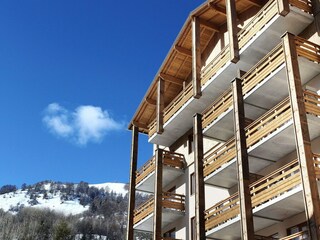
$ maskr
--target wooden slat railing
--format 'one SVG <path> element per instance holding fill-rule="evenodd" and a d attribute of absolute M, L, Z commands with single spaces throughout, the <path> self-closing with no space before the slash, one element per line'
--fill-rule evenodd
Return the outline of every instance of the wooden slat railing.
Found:
<path fill-rule="evenodd" d="M 312 4 L 310 0 L 289 0 L 289 2 L 291 5 L 296 7 L 310 14 L 312 14 Z"/>
<path fill-rule="evenodd" d="M 320 46 L 307 40 L 302 38 L 298 36 L 295 36 L 295 40 L 297 52 L 298 56 L 304 57 L 311 61 L 318 63 L 320 63 Z"/>
<path fill-rule="evenodd" d="M 317 179 L 320 180 L 320 154 L 315 154 L 314 153 L 313 158 L 315 169 L 315 174 Z"/>
<path fill-rule="evenodd" d="M 295 160 L 290 163 L 280 168 L 250 185 L 250 190 L 252 202 L 252 207 L 254 208 L 263 204 L 289 191 L 295 187 L 300 184 L 300 174 L 298 161 Z M 206 230 L 209 230 L 226 222 L 238 216 L 240 212 L 239 207 L 239 200 L 238 193 L 233 195 L 209 208 L 205 212 Z"/>
<path fill-rule="evenodd" d="M 307 113 L 315 116 L 320 117 L 320 95 L 319 95 L 316 93 L 312 92 L 308 90 L 304 91 L 304 98 L 306 111 Z"/>
<path fill-rule="evenodd" d="M 289 98 L 286 98 L 277 105 L 245 128 L 247 140 L 247 146 L 249 147 L 255 144 L 267 136 L 275 131 L 282 126 L 291 119 L 291 114 Z M 205 153 L 204 160 L 204 176 L 207 176 L 221 167 L 221 166 L 235 158 L 236 153 L 235 146 L 235 141 L 233 136 L 232 138 L 225 143 L 226 144 L 221 144 L 210 149 Z"/>
<path fill-rule="evenodd" d="M 305 240 L 309 239 L 309 236 L 308 231 L 300 231 L 302 232 L 295 233 L 291 235 L 278 239 L 280 240 Z"/>
<path fill-rule="evenodd" d="M 178 194 L 169 192 L 163 192 L 162 197 L 162 207 L 165 208 L 175 210 L 180 212 L 184 212 L 185 210 L 185 196 L 183 195 Z M 134 224 L 135 224 L 142 220 L 153 212 L 154 208 L 154 197 L 151 197 L 144 203 L 137 207 L 134 211 Z"/>
<path fill-rule="evenodd" d="M 180 169 L 184 169 L 185 163 L 184 155 L 182 154 L 167 151 L 163 151 L 163 164 L 170 167 Z M 155 158 L 154 156 L 146 162 L 136 173 L 136 184 L 138 184 L 150 174 L 155 170 Z"/>
<path fill-rule="evenodd" d="M 148 134 L 149 138 L 153 136 L 156 132 L 157 122 L 155 118 L 148 126 L 149 132 L 148 130 Z"/>

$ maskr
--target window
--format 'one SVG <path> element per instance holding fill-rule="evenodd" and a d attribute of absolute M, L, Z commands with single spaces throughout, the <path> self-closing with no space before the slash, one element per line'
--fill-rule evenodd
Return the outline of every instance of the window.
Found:
<path fill-rule="evenodd" d="M 195 217 L 194 217 L 192 218 L 191 219 L 191 240 L 195 240 L 196 238 L 196 224 Z"/>
<path fill-rule="evenodd" d="M 307 231 L 308 228 L 307 223 L 308 222 L 304 222 L 295 226 L 293 226 L 287 229 L 287 235 L 289 236 L 295 233 L 297 233 Z M 307 232 L 301 236 L 295 238 L 292 240 L 299 240 L 308 239 L 308 235 Z"/>
<path fill-rule="evenodd" d="M 190 176 L 190 195 L 193 195 L 195 192 L 195 173 L 192 173 Z"/>
<path fill-rule="evenodd" d="M 193 135 L 189 135 L 188 138 L 188 153 L 191 154 L 194 150 L 194 144 Z"/>
<path fill-rule="evenodd" d="M 164 233 L 164 237 L 173 238 L 175 238 L 175 235 L 176 229 L 174 228 Z"/>

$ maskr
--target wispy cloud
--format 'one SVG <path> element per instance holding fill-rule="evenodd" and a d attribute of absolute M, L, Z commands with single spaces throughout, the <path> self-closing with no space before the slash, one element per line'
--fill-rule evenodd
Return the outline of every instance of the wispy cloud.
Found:
<path fill-rule="evenodd" d="M 116 130 L 120 130 L 124 128 L 124 123 L 115 121 L 106 110 L 103 110 L 99 107 L 89 105 L 81 106 L 77 107 L 74 111 L 70 111 L 56 103 L 52 103 L 47 106 L 44 112 L 43 122 L 52 134 L 72 141 L 79 145 L 85 145 L 90 142 L 101 142 L 104 137 L 108 132 Z"/>

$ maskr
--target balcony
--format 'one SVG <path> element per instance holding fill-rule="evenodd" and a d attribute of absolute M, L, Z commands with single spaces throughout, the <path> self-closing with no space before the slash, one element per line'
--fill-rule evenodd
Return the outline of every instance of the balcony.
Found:
<path fill-rule="evenodd" d="M 249 158 L 250 173 L 256 173 L 289 153 L 294 151 L 296 147 L 293 136 L 294 133 L 291 109 L 290 104 L 288 96 L 273 108 L 245 128 Z M 205 182 L 226 188 L 230 188 L 237 184 L 237 179 L 229 176 L 236 176 L 237 172 L 236 167 L 236 160 L 235 141 L 233 137 L 225 143 L 218 145 L 207 151 L 204 157 L 204 172 Z M 319 120 L 320 112 L 320 96 L 309 91 L 304 91 L 304 97 L 311 140 L 320 135 Z"/>
<path fill-rule="evenodd" d="M 164 191 L 162 199 L 162 227 L 165 227 L 166 225 L 175 221 L 184 215 L 185 209 L 185 196 L 173 193 L 165 192 Z M 153 220 L 154 202 L 154 198 L 152 197 L 144 203 L 137 208 L 134 212 L 134 229 L 144 231 L 153 231 Z"/>
<path fill-rule="evenodd" d="M 251 198 L 253 210 L 255 231 L 258 231 L 299 213 L 304 211 L 300 173 L 299 165 L 296 159 L 250 185 Z M 218 203 L 206 210 L 205 214 L 206 228 L 206 234 L 208 238 L 239 239 L 240 231 L 239 200 L 238 193 L 237 193 Z M 292 235 L 282 239 L 292 239 Z M 314 158 L 319 160 L 319 155 L 315 155 Z M 317 172 L 319 169 L 317 165 L 314 166 Z"/>
<path fill-rule="evenodd" d="M 250 119 L 255 119 L 260 116 L 277 103 L 288 95 L 288 89 L 286 77 L 286 73 L 284 51 L 282 44 L 280 44 L 263 58 L 242 77 L 242 82 L 246 116 Z M 228 140 L 233 134 L 233 115 L 232 92 L 230 88 L 217 98 L 203 113 L 203 131 L 205 135 L 224 141 Z M 319 46 L 297 36 L 295 39 L 300 69 L 301 80 L 303 85 L 320 73 L 319 62 L 320 64 Z"/>
<path fill-rule="evenodd" d="M 213 101 L 229 87 L 231 81 L 236 75 L 238 69 L 247 70 L 280 42 L 280 37 L 286 30 L 294 34 L 298 34 L 313 21 L 310 2 L 307 0 L 295 1 L 297 0 L 290 0 L 290 13 L 284 17 L 279 15 L 276 1 L 272 0 L 267 3 L 245 27 L 238 33 L 238 37 L 241 57 L 239 62 L 236 64 L 231 63 L 229 46 L 227 46 L 208 64 L 202 70 L 201 75 L 202 97 L 199 99 L 194 99 L 192 95 L 192 84 L 187 85 L 184 89 L 164 110 L 164 131 L 161 135 L 156 133 L 156 123 L 154 120 L 149 126 L 149 141 L 153 143 L 165 146 L 169 146 L 180 136 L 192 127 L 192 117 L 194 113 L 205 110 Z"/>
<path fill-rule="evenodd" d="M 162 155 L 163 163 L 163 185 L 164 187 L 175 179 L 182 175 L 184 173 L 185 161 L 183 154 L 174 153 L 166 151 L 163 151 L 163 157 Z M 154 192 L 154 187 L 155 165 L 155 155 L 150 160 L 145 163 L 136 173 L 136 189 L 140 191 L 147 192 Z"/>

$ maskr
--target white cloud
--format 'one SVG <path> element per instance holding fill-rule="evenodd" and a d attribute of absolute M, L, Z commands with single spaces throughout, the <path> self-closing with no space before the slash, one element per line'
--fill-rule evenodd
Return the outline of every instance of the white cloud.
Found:
<path fill-rule="evenodd" d="M 89 142 L 101 142 L 106 133 L 110 131 L 123 129 L 124 124 L 116 121 L 109 115 L 108 111 L 104 110 L 104 112 L 100 107 L 90 106 L 91 105 L 81 106 L 77 107 L 73 112 L 69 111 L 57 103 L 50 103 L 45 110 L 43 120 L 44 123 L 50 131 L 50 132 L 59 137 L 65 138 L 70 140 L 80 145 L 85 145 Z"/>

